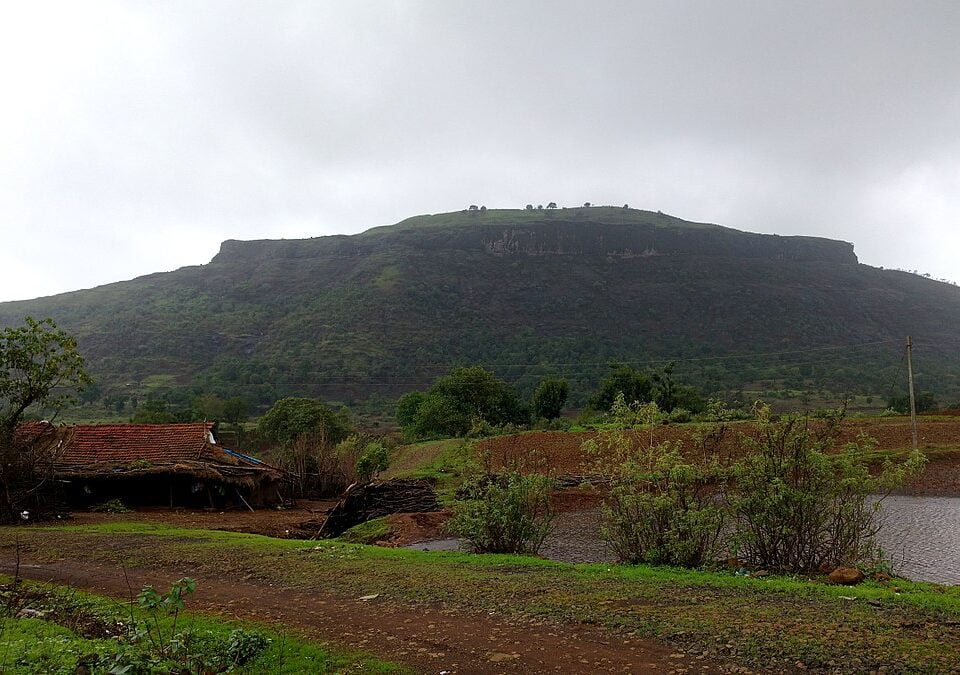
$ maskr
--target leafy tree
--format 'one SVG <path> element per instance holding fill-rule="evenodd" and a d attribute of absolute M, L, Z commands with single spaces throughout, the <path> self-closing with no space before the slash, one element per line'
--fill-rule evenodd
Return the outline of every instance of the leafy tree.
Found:
<path fill-rule="evenodd" d="M 525 210 L 533 210 L 534 208 L 532 204 L 528 204 L 525 206 Z"/>
<path fill-rule="evenodd" d="M 304 435 L 322 433 L 329 444 L 336 444 L 347 438 L 353 429 L 346 411 L 335 411 L 319 400 L 306 398 L 289 397 L 277 401 L 259 421 L 258 430 L 262 438 L 285 445 Z"/>
<path fill-rule="evenodd" d="M 652 375 L 654 386 L 653 399 L 661 410 L 669 413 L 681 408 L 694 413 L 702 411 L 705 407 L 706 403 L 696 388 L 679 384 L 675 382 L 672 376 L 675 363 L 671 362 L 660 372 Z"/>
<path fill-rule="evenodd" d="M 922 413 L 936 410 L 938 404 L 934 396 L 931 392 L 923 392 L 915 396 L 916 413 Z M 888 407 L 902 414 L 909 414 L 910 410 L 910 400 L 908 394 L 891 397 L 888 402 Z"/>
<path fill-rule="evenodd" d="M 509 386 L 481 367 L 456 368 L 449 374 L 438 379 L 427 392 L 405 395 L 398 404 L 398 421 L 408 436 L 414 438 L 466 435 L 476 421 L 481 421 L 491 425 L 522 424 L 528 421 L 529 413 Z"/>
<path fill-rule="evenodd" d="M 72 392 L 82 393 L 92 382 L 85 370 L 84 360 L 77 348 L 76 339 L 61 329 L 50 319 L 37 320 L 26 316 L 23 326 L 6 328 L 0 331 L 0 444 L 7 448 L 12 441 L 14 431 L 23 418 L 25 411 L 31 407 L 58 410 L 74 400 Z"/>
<path fill-rule="evenodd" d="M 417 391 L 403 395 L 398 401 L 395 414 L 397 423 L 403 428 L 412 427 L 416 422 L 417 413 L 427 397 L 427 393 Z"/>
<path fill-rule="evenodd" d="M 540 382 L 535 391 L 532 398 L 533 413 L 535 418 L 542 418 L 550 420 L 558 418 L 561 414 L 569 394 L 569 385 L 567 381 L 562 379 L 545 379 Z"/>
<path fill-rule="evenodd" d="M 169 408 L 167 402 L 159 399 L 149 399 L 138 406 L 136 411 L 130 421 L 137 424 L 166 424 L 177 422 L 177 417 Z"/>
<path fill-rule="evenodd" d="M 26 316 L 23 326 L 0 330 L 0 520 L 12 520 L 20 506 L 32 495 L 36 496 L 36 487 L 44 482 L 42 473 L 50 469 L 49 457 L 31 441 L 17 440 L 15 432 L 29 408 L 58 410 L 74 400 L 72 394 L 83 390 L 91 381 L 85 370 L 83 358 L 77 348 L 76 339 L 61 329 L 50 319 L 37 320 Z"/>
<path fill-rule="evenodd" d="M 250 406 L 248 400 L 242 397 L 233 397 L 224 401 L 223 408 L 223 420 L 228 423 L 235 425 L 239 425 L 246 421 L 249 417 Z"/>
<path fill-rule="evenodd" d="M 555 202 L 549 202 L 546 208 L 549 209 L 556 209 L 557 207 L 557 203 Z"/>
<path fill-rule="evenodd" d="M 605 378 L 601 382 L 597 390 L 590 399 L 589 404 L 597 410 L 610 411 L 618 395 L 622 395 L 627 404 L 650 402 L 653 398 L 654 384 L 651 378 L 646 374 L 626 364 L 614 365 Z"/>

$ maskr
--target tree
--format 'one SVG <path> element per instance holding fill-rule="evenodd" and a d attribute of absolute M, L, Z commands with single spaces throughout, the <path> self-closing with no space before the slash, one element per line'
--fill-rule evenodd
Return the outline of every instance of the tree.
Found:
<path fill-rule="evenodd" d="M 672 377 L 674 363 L 670 362 L 661 372 L 653 374 L 654 390 L 653 399 L 661 410 L 668 413 L 680 408 L 694 412 L 701 412 L 705 406 L 705 402 L 696 388 L 677 384 Z"/>
<path fill-rule="evenodd" d="M 556 209 L 557 207 L 557 203 L 555 202 L 549 202 L 546 208 L 549 209 Z"/>
<path fill-rule="evenodd" d="M 569 386 L 567 381 L 563 379 L 545 379 L 540 382 L 535 391 L 532 398 L 533 413 L 535 418 L 542 418 L 550 420 L 558 418 L 561 414 L 569 394 Z"/>
<path fill-rule="evenodd" d="M 525 210 L 533 210 L 534 208 L 532 204 L 528 204 L 525 206 Z"/>
<path fill-rule="evenodd" d="M 937 401 L 931 392 L 922 392 L 915 397 L 916 413 L 922 413 L 937 409 Z M 891 397 L 888 401 L 888 407 L 900 413 L 905 415 L 910 413 L 910 402 L 909 395 L 905 394 Z"/>
<path fill-rule="evenodd" d="M 223 421 L 238 426 L 247 420 L 249 416 L 249 403 L 244 397 L 232 397 L 223 402 Z"/>
<path fill-rule="evenodd" d="M 137 424 L 169 424 L 177 421 L 175 414 L 169 410 L 168 405 L 165 401 L 158 399 L 149 399 L 139 406 L 130 421 Z"/>
<path fill-rule="evenodd" d="M 585 207 L 591 207 L 591 203 L 590 202 L 586 202 L 582 205 Z"/>
<path fill-rule="evenodd" d="M 50 319 L 37 320 L 26 316 L 23 326 L 6 328 L 0 332 L 0 491 L 0 520 L 12 520 L 20 506 L 29 495 L 36 496 L 37 488 L 43 481 L 42 470 L 50 468 L 49 457 L 35 450 L 36 440 L 18 440 L 15 433 L 29 408 L 57 411 L 74 400 L 74 393 L 81 393 L 91 382 L 85 370 L 84 360 L 77 348 L 76 339 L 61 329 Z"/>
<path fill-rule="evenodd" d="M 406 395 L 398 402 L 397 418 L 408 437 L 419 438 L 466 435 L 475 422 L 484 422 L 491 425 L 522 424 L 529 420 L 529 412 L 522 404 L 513 389 L 480 366 L 454 369 L 451 373 L 438 379 L 427 392 L 418 392 Z"/>
<path fill-rule="evenodd" d="M 609 411 L 612 407 L 618 395 L 622 395 L 628 405 L 650 402 L 653 398 L 653 389 L 654 383 L 648 375 L 626 364 L 613 365 L 610 372 L 601 382 L 597 390 L 590 399 L 590 405 L 598 410 Z"/>
<path fill-rule="evenodd" d="M 86 372 L 84 360 L 77 348 L 76 339 L 61 329 L 50 319 L 37 320 L 26 316 L 23 327 L 0 330 L 0 443 L 12 441 L 14 431 L 23 418 L 25 411 L 30 407 L 58 410 L 74 400 L 73 393 L 81 393 L 92 381 Z"/>
<path fill-rule="evenodd" d="M 336 444 L 346 439 L 352 431 L 352 425 L 345 410 L 335 411 L 319 400 L 306 398 L 289 397 L 277 401 L 259 421 L 258 430 L 262 438 L 283 445 L 288 445 L 300 436 L 322 433 L 329 444 Z"/>
<path fill-rule="evenodd" d="M 586 442 L 583 449 L 595 458 L 597 469 L 610 478 L 610 486 L 601 511 L 601 534 L 621 562 L 663 564 L 697 568 L 716 559 L 724 526 L 725 512 L 715 498 L 715 485 L 724 478 L 716 456 L 701 463 L 685 457 L 680 442 L 655 443 L 652 428 L 662 417 L 656 403 L 626 404 L 621 394 L 613 404 L 610 415 L 614 427 L 609 432 Z"/>

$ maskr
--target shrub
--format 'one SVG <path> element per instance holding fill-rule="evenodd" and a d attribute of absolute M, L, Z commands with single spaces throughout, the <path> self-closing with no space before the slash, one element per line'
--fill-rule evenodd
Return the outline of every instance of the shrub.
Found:
<path fill-rule="evenodd" d="M 463 498 L 454 503 L 453 516 L 447 525 L 450 531 L 464 538 L 475 551 L 482 553 L 537 553 L 553 527 L 554 516 L 549 499 L 551 483 L 547 477 L 510 472 L 499 476 L 485 476 L 466 484 L 459 493 Z"/>
<path fill-rule="evenodd" d="M 386 447 L 381 442 L 371 442 L 366 445 L 356 462 L 356 471 L 360 480 L 366 482 L 370 481 L 374 478 L 381 472 L 386 470 L 389 465 L 389 455 Z"/>
<path fill-rule="evenodd" d="M 921 469 L 926 459 L 916 452 L 902 463 L 895 465 L 887 461 L 877 475 L 871 475 L 867 455 L 876 443 L 863 436 L 837 453 L 828 454 L 827 450 L 835 445 L 843 415 L 841 410 L 822 420 L 813 421 L 808 417 L 786 416 L 774 422 L 768 406 L 758 405 L 756 409 L 756 429 L 754 437 L 744 437 L 746 456 L 733 465 L 729 501 L 735 521 L 734 541 L 737 555 L 747 563 L 778 571 L 794 573 L 814 573 L 824 566 L 871 564 L 881 555 L 874 539 L 880 527 L 876 515 L 881 500 L 871 500 L 870 495 L 885 495 Z"/>
<path fill-rule="evenodd" d="M 113 499 L 90 507 L 90 511 L 106 513 L 128 513 L 132 511 L 132 509 L 128 507 L 119 499 Z"/>
<path fill-rule="evenodd" d="M 596 458 L 598 471 L 611 477 L 610 492 L 602 508 L 602 535 L 621 562 L 633 564 L 644 563 L 699 567 L 715 559 L 724 522 L 724 510 L 712 494 L 710 487 L 716 480 L 719 468 L 715 462 L 699 464 L 687 461 L 681 453 L 679 443 L 654 444 L 650 430 L 662 415 L 655 403 L 627 405 L 621 395 L 616 398 L 611 414 L 616 423 L 610 432 L 584 444 L 585 450 Z"/>
<path fill-rule="evenodd" d="M 230 663 L 238 666 L 242 666 L 256 659 L 269 645 L 269 641 L 262 633 L 240 629 L 234 629 L 229 635 L 226 648 L 226 656 Z"/>

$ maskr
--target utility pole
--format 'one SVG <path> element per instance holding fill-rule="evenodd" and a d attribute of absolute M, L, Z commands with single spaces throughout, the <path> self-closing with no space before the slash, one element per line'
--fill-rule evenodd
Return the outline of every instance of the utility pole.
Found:
<path fill-rule="evenodd" d="M 909 391 L 910 408 L 912 431 L 912 447 L 915 451 L 918 446 L 918 440 L 915 396 L 913 375 L 912 362 L 912 337 L 908 336 L 906 342 L 906 351 L 908 375 Z"/>

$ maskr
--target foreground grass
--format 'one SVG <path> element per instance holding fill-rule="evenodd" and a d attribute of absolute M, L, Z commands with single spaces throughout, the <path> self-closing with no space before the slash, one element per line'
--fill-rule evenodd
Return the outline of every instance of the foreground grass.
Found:
<path fill-rule="evenodd" d="M 232 665 L 231 673 L 332 673 L 346 670 L 375 673 L 404 673 L 399 666 L 359 654 L 333 650 L 247 622 L 226 622 L 189 612 L 181 612 L 176 621 L 169 615 L 149 615 L 139 607 L 62 586 L 20 581 L 15 590 L 11 578 L 0 576 L 2 605 L 0 614 L 0 673 L 77 673 L 85 666 L 91 673 L 122 672 L 177 672 L 188 663 L 190 670 L 203 668 L 196 664 L 223 658 L 232 634 L 260 636 L 266 640 L 266 647 L 247 662 Z M 15 618 L 22 608 L 41 613 L 42 618 Z M 138 628 L 149 627 L 149 635 L 138 634 Z"/>
<path fill-rule="evenodd" d="M 261 582 L 308 590 L 331 591 L 354 597 L 376 593 L 387 600 L 405 604 L 427 604 L 468 611 L 482 610 L 517 619 L 593 625 L 662 639 L 692 652 L 774 669 L 803 665 L 852 672 L 880 668 L 919 672 L 947 672 L 960 668 L 960 588 L 896 581 L 887 583 L 869 582 L 853 588 L 831 586 L 803 578 L 768 577 L 756 579 L 725 573 L 696 572 L 648 566 L 574 565 L 518 556 L 431 553 L 329 542 L 288 541 L 235 533 L 179 529 L 144 523 L 113 523 L 94 526 L 0 530 L 0 545 L 11 558 L 15 535 L 29 558 L 72 559 L 169 571 L 173 577 L 189 569 L 196 577 L 251 577 Z"/>

